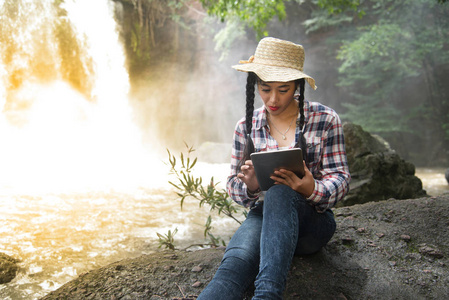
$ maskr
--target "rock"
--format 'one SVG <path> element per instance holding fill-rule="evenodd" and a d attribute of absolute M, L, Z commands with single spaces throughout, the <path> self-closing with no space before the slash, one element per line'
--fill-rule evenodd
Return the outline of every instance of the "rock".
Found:
<path fill-rule="evenodd" d="M 0 284 L 2 284 L 7 283 L 13 280 L 16 276 L 19 269 L 18 262 L 19 261 L 5 254 L 1 253 L 0 254 Z"/>
<path fill-rule="evenodd" d="M 408 242 L 412 239 L 411 238 L 409 235 L 404 234 L 400 236 L 401 240 Z"/>
<path fill-rule="evenodd" d="M 202 271 L 202 267 L 200 266 L 197 266 L 193 267 L 191 271 L 194 272 L 201 272 Z"/>
<path fill-rule="evenodd" d="M 449 169 L 447 169 L 445 173 L 445 177 L 449 185 Z"/>
<path fill-rule="evenodd" d="M 443 258 L 444 255 L 443 255 L 442 251 L 441 251 L 434 246 L 432 246 L 432 247 L 425 244 L 419 248 L 419 252 L 422 254 L 437 258 Z"/>
<path fill-rule="evenodd" d="M 447 275 L 449 235 L 449 194 L 436 197 L 404 200 L 393 200 L 374 202 L 335 209 L 337 231 L 326 247 L 316 254 L 294 257 L 283 299 L 446 299 L 449 294 L 449 279 Z M 170 252 L 160 252 L 118 262 L 90 272 L 77 278 L 45 296 L 42 300 L 63 299 L 115 299 L 194 299 L 212 278 L 223 256 L 224 249 L 208 249 L 191 252 L 182 251 Z M 405 233 L 413 238 L 406 242 L 400 238 Z M 201 272 L 191 272 L 197 266 L 201 266 Z M 246 300 L 251 294 L 251 288 L 247 293 Z M 176 254 L 176 260 L 172 259 L 172 254 Z"/>
<path fill-rule="evenodd" d="M 391 149 L 388 143 L 381 138 L 364 131 L 361 126 L 346 122 L 343 126 L 345 137 L 345 141 L 349 167 L 350 172 L 352 177 L 350 185 L 350 192 L 337 206 L 346 206 L 374 201 L 386 200 L 391 198 L 398 199 L 411 199 L 425 196 L 426 192 L 422 188 L 422 183 L 420 179 L 415 176 L 415 168 L 413 164 L 405 161 Z"/>

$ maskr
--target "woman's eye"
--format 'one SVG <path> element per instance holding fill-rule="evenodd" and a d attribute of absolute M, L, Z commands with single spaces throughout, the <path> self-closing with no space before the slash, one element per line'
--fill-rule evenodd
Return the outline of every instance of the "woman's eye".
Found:
<path fill-rule="evenodd" d="M 287 93 L 289 91 L 287 90 L 280 90 L 280 93 Z"/>
<path fill-rule="evenodd" d="M 262 92 L 266 92 L 266 93 L 271 91 L 268 89 L 262 89 Z"/>

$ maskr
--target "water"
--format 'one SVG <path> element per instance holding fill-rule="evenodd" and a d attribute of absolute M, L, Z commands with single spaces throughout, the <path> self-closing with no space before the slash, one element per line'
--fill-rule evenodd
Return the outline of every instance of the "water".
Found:
<path fill-rule="evenodd" d="M 449 193 L 449 185 L 445 178 L 445 172 L 448 168 L 416 168 L 416 176 L 421 179 L 424 188 L 430 196 L 437 196 L 442 194 Z"/>

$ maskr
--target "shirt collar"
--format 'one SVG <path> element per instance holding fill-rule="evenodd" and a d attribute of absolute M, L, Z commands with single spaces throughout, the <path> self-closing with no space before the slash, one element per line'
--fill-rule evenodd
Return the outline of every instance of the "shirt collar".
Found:
<path fill-rule="evenodd" d="M 261 113 L 258 114 L 256 120 L 255 129 L 258 130 L 259 130 L 264 127 L 268 125 L 267 116 L 267 114 L 265 106 L 263 106 L 259 109 L 261 109 Z"/>

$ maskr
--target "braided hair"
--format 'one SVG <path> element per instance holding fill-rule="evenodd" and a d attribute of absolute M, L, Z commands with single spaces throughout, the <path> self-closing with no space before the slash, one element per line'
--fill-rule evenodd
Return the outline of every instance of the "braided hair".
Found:
<path fill-rule="evenodd" d="M 297 86 L 299 86 L 299 97 L 298 106 L 300 114 L 300 118 L 297 122 L 297 126 L 299 126 L 300 130 L 299 134 L 299 138 L 296 144 L 295 143 L 295 148 L 302 148 L 303 158 L 307 163 L 307 146 L 305 138 L 303 134 L 304 124 L 305 126 L 304 104 L 305 79 L 301 78 L 296 81 Z"/>
<path fill-rule="evenodd" d="M 256 151 L 255 149 L 253 141 L 251 137 L 252 125 L 252 119 L 254 110 L 255 88 L 258 78 L 256 74 L 252 72 L 249 72 L 247 77 L 246 92 L 246 113 L 245 117 L 246 133 L 246 141 L 243 156 L 238 165 L 238 169 L 243 166 L 246 160 L 250 160 L 250 154 Z"/>

